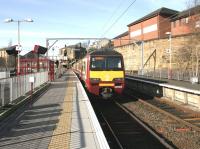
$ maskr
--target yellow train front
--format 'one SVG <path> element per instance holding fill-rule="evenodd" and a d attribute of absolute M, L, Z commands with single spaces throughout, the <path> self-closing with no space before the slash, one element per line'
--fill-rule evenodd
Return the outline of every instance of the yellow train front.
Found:
<path fill-rule="evenodd" d="M 96 95 L 100 95 L 104 98 L 108 98 L 113 96 L 115 94 L 121 94 L 123 90 L 125 85 L 125 81 L 124 76 L 125 75 L 124 71 L 124 67 L 123 56 L 119 53 L 116 51 L 108 49 L 103 49 L 105 50 L 98 50 L 88 54 L 87 59 L 86 57 L 88 66 L 87 67 L 85 80 L 86 86 L 89 92 Z"/>

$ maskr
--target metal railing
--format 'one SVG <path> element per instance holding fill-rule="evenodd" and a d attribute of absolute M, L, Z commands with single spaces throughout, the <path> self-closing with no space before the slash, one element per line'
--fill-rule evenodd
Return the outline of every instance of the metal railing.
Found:
<path fill-rule="evenodd" d="M 66 69 L 62 67 L 60 68 L 56 68 L 55 71 L 55 79 L 59 78 L 60 77 L 64 74 L 65 70 Z"/>
<path fill-rule="evenodd" d="M 29 82 L 29 78 L 34 76 L 35 80 L 33 84 L 33 89 L 38 87 L 48 81 L 48 72 L 46 71 L 47 72 L 42 72 L 25 75 L 13 77 L 12 78 L 0 79 L 0 107 L 4 106 L 11 103 L 15 102 L 15 100 L 22 96 L 23 96 L 27 93 L 31 91 L 31 83 Z"/>
<path fill-rule="evenodd" d="M 129 70 L 126 71 L 126 74 L 130 75 L 139 76 L 155 78 L 162 79 L 170 79 L 169 74 L 167 69 L 156 69 L 158 70 L 153 71 L 155 70 L 143 70 L 143 74 L 141 70 L 137 71 L 133 71 Z M 198 81 L 200 81 L 200 74 L 199 72 L 197 76 L 196 76 L 190 71 L 186 71 L 182 72 L 177 70 L 173 70 L 171 75 L 171 79 L 175 80 L 184 81 L 191 81 L 191 78 L 195 78 L 194 77 L 198 78 Z"/>

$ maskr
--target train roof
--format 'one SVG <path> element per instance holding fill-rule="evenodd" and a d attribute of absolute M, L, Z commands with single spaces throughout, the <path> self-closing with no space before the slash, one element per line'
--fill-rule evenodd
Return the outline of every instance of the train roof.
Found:
<path fill-rule="evenodd" d="M 99 49 L 101 50 L 97 50 L 90 53 L 90 55 L 94 55 L 92 56 L 97 55 L 101 55 L 114 56 L 121 56 L 123 55 L 118 52 L 114 50 L 110 49 Z"/>

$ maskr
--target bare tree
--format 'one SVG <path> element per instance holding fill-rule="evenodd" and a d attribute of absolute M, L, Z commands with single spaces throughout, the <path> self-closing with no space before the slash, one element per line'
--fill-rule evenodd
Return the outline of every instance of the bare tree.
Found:
<path fill-rule="evenodd" d="M 199 66 L 200 52 L 200 40 L 199 42 L 200 36 L 200 0 L 187 0 L 186 2 L 186 6 L 189 10 L 188 13 L 189 23 L 188 21 L 188 26 L 190 30 L 193 35 L 192 35 L 187 43 L 191 48 L 190 65 L 190 67 L 192 71 L 192 75 L 196 77 L 198 77 L 199 73 L 200 65 Z"/>
<path fill-rule="evenodd" d="M 185 72 L 187 70 L 190 63 L 189 59 L 191 59 L 191 54 L 192 48 L 189 46 L 181 46 L 183 47 L 179 47 L 173 55 L 174 55 L 173 59 L 174 63 L 175 61 L 177 65 L 177 69 L 180 71 L 178 72 Z"/>
<path fill-rule="evenodd" d="M 185 4 L 186 2 L 186 7 L 187 9 L 200 5 L 200 0 L 186 0 Z"/>

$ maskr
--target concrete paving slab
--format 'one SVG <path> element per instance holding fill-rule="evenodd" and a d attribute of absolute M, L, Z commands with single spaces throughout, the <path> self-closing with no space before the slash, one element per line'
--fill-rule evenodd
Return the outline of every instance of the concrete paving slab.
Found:
<path fill-rule="evenodd" d="M 76 132 L 71 134 L 70 148 L 73 149 L 78 149 L 82 148 L 87 149 L 99 149 L 99 145 L 95 136 L 94 133 L 82 133 Z"/>
<path fill-rule="evenodd" d="M 76 132 L 89 133 L 94 132 L 94 130 L 91 124 L 90 119 L 86 119 L 80 118 L 82 119 L 72 119 L 71 130 L 71 132 Z"/>
<path fill-rule="evenodd" d="M 99 131 L 100 133 L 100 127 L 98 127 L 98 132 L 95 132 L 93 125 L 95 125 L 99 122 L 92 117 L 90 113 L 92 110 L 87 107 L 89 101 L 85 93 L 83 88 L 81 88 L 81 84 L 77 78 L 74 73 L 69 71 L 59 79 L 55 80 L 48 91 L 36 101 L 32 104 L 28 105 L 20 115 L 16 115 L 16 119 L 12 119 L 7 122 L 6 128 L 2 131 L 0 131 L 0 149 L 43 149 L 50 148 L 54 149 L 67 148 L 79 148 L 96 149 L 108 147 L 107 143 L 103 137 L 102 133 L 98 136 Z"/>
<path fill-rule="evenodd" d="M 76 111 L 78 110 L 74 111 L 73 109 L 72 115 L 72 119 L 79 119 L 77 118 L 84 119 L 89 119 L 88 112 L 88 111 L 80 109 L 80 111 Z"/>

